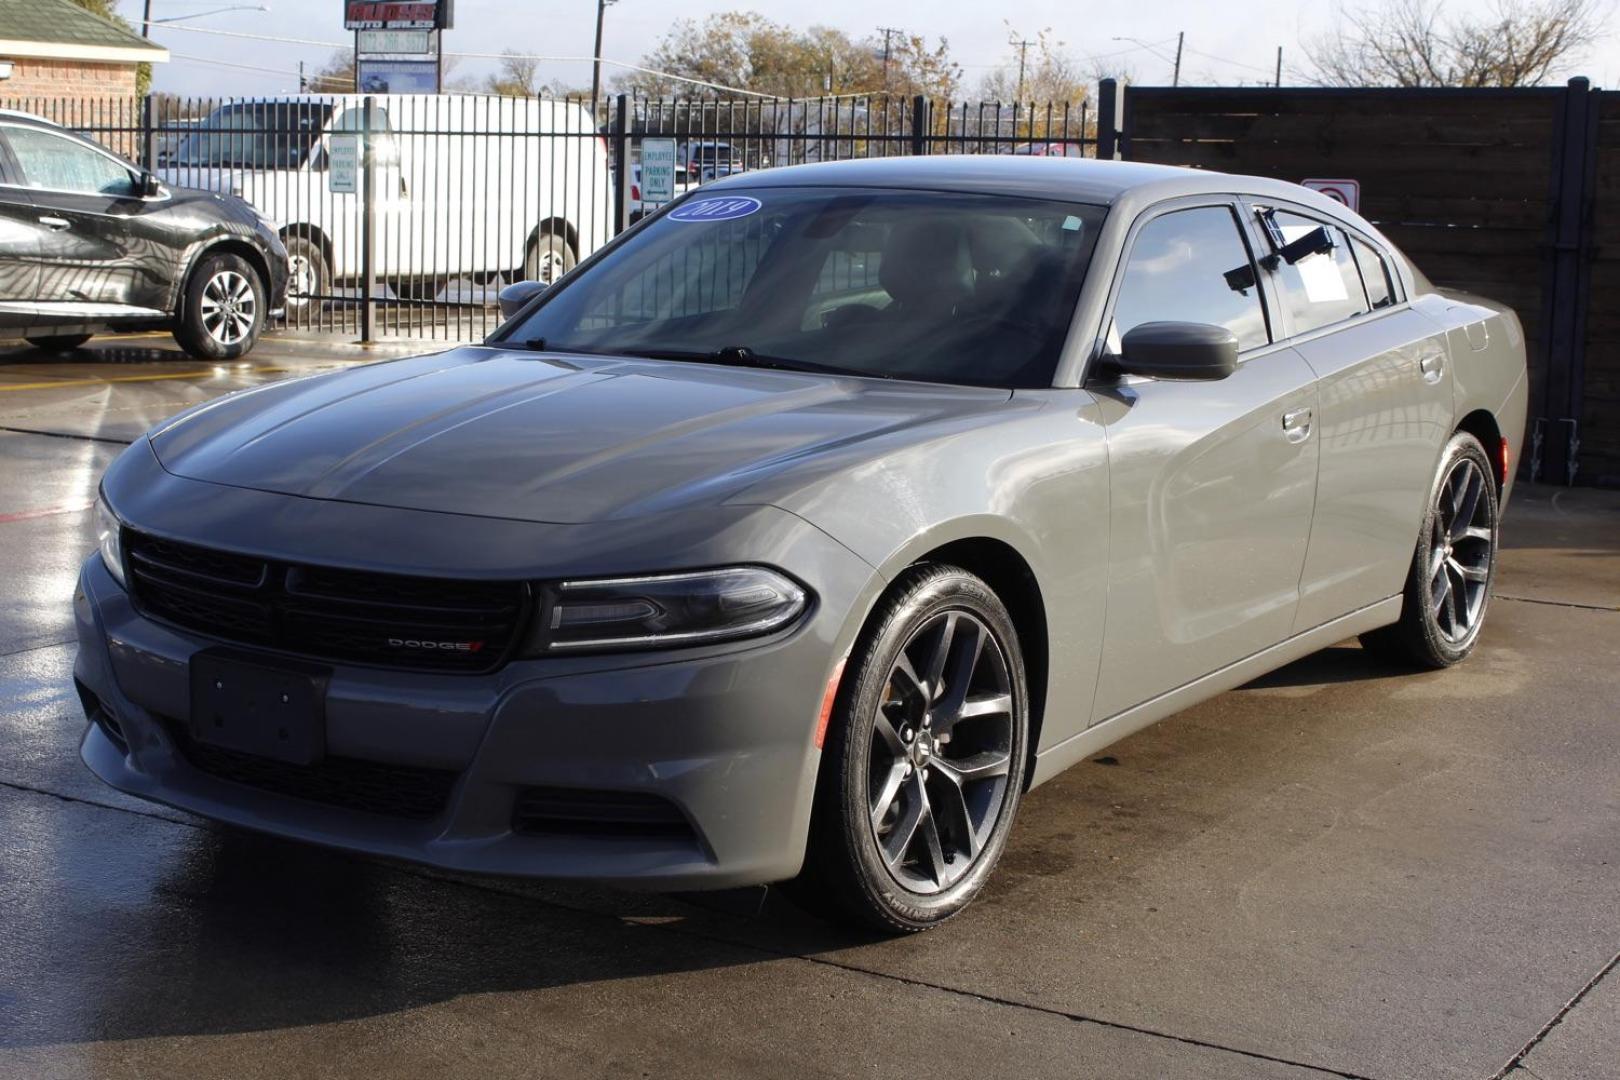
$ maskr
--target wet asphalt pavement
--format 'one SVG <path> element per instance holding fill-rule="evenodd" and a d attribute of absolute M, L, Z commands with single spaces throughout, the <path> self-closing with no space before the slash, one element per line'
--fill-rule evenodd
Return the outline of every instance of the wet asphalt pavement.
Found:
<path fill-rule="evenodd" d="M 1480 652 L 1458 670 L 1418 675 L 1378 666 L 1350 642 L 1330 649 L 1128 739 L 1030 795 L 1002 865 L 976 906 L 941 930 L 901 941 L 856 937 L 802 914 L 775 889 L 671 897 L 442 874 L 243 834 L 114 793 L 90 776 L 76 756 L 84 721 L 71 687 L 70 595 L 78 565 L 93 547 L 90 507 L 104 466 L 148 425 L 191 403 L 268 380 L 413 350 L 270 339 L 245 363 L 213 368 L 178 355 L 165 337 L 107 339 L 67 360 L 0 345 L 0 1077 L 583 1076 L 1044 1076 L 1116 1078 L 1488 1078 L 1595 1080 L 1620 1074 L 1620 495 L 1521 487 L 1505 528 L 1504 568 Z"/>

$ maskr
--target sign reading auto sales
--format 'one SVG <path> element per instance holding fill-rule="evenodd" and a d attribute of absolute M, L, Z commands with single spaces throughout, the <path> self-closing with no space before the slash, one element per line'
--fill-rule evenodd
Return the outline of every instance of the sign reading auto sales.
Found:
<path fill-rule="evenodd" d="M 451 27 L 453 19 L 453 0 L 347 0 L 345 7 L 345 28 L 349 30 L 367 30 L 446 29 Z"/>

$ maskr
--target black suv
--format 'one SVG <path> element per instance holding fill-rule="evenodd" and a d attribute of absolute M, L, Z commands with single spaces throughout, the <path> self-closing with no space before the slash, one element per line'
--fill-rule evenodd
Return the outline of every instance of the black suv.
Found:
<path fill-rule="evenodd" d="M 287 254 L 274 229 L 246 203 L 231 195 L 167 187 L 155 176 L 71 131 L 29 114 L 0 110 L 0 331 L 19 332 L 37 347 L 55 351 L 73 350 L 101 330 L 167 327 L 186 351 L 204 359 L 231 359 L 250 351 L 270 315 L 283 304 L 287 282 Z"/>

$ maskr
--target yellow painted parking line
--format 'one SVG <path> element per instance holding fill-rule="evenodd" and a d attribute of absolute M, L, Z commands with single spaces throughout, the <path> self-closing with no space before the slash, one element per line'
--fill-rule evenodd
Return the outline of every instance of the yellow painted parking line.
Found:
<path fill-rule="evenodd" d="M 285 366 L 258 366 L 245 369 L 233 368 L 222 371 L 213 368 L 197 371 L 142 375 L 112 376 L 101 378 L 71 379 L 41 382 L 0 385 L 0 392 L 103 385 L 117 383 L 132 383 L 268 373 L 282 373 L 295 370 Z"/>

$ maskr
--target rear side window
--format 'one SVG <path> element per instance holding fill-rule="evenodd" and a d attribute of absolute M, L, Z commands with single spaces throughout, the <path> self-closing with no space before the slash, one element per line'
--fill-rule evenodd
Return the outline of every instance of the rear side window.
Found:
<path fill-rule="evenodd" d="M 135 184 L 130 168 L 72 138 L 46 131 L 18 126 L 7 126 L 5 135 L 28 187 L 63 192 L 125 196 L 135 195 Z"/>
<path fill-rule="evenodd" d="M 1156 321 L 1194 322 L 1222 326 L 1232 331 L 1244 350 L 1269 342 L 1265 313 L 1250 252 L 1241 235 L 1235 215 L 1229 207 L 1202 207 L 1166 213 L 1150 221 L 1138 234 L 1128 258 L 1114 316 L 1114 329 L 1121 339 L 1139 324 Z"/>
<path fill-rule="evenodd" d="M 1371 245 L 1357 238 L 1352 238 L 1352 249 L 1361 271 L 1371 308 L 1375 310 L 1390 306 L 1396 301 L 1387 260 Z"/>
<path fill-rule="evenodd" d="M 1338 227 L 1290 213 L 1277 211 L 1264 214 L 1267 230 L 1279 248 L 1306 240 L 1322 229 L 1330 246 L 1290 262 L 1285 259 L 1278 263 L 1278 277 L 1284 302 L 1291 312 L 1294 333 L 1303 333 L 1339 322 L 1367 312 L 1369 308 L 1361 279 L 1345 233 Z"/>

